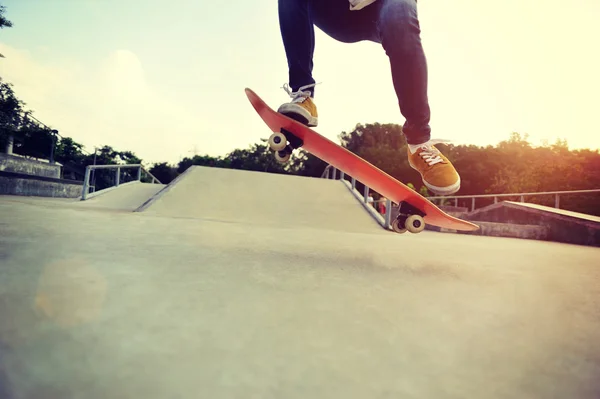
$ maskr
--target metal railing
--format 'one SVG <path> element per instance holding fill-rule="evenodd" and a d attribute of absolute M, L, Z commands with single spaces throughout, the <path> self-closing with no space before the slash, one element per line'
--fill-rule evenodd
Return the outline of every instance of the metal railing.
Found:
<path fill-rule="evenodd" d="M 392 203 L 390 199 L 386 199 L 385 203 L 386 207 L 385 215 L 382 216 L 374 207 L 376 201 L 374 201 L 372 206 L 368 201 L 370 189 L 365 183 L 362 195 L 356 188 L 356 179 L 352 176 L 349 184 L 345 177 L 345 173 L 340 170 L 340 176 L 339 180 L 343 181 L 351 192 L 361 203 L 365 208 L 375 219 L 379 223 L 386 229 L 391 229 Z M 329 164 L 322 173 L 321 178 L 332 179 L 337 179 L 337 173 L 338 169 Z"/>
<path fill-rule="evenodd" d="M 494 203 L 498 203 L 498 198 L 515 197 L 519 197 L 521 202 L 525 202 L 525 197 L 555 195 L 554 207 L 560 210 L 560 196 L 576 194 L 596 193 L 600 193 L 600 189 L 590 189 L 588 190 L 556 191 L 544 192 L 511 193 L 507 194 L 492 194 L 470 195 L 448 196 L 431 196 L 426 198 L 434 203 L 439 202 L 435 205 L 440 205 L 442 201 L 454 199 L 455 206 L 458 207 L 458 199 L 471 199 L 471 211 L 475 211 L 475 198 L 494 198 Z M 391 227 L 391 213 L 392 205 L 391 200 L 386 199 L 386 214 L 383 218 L 374 208 L 368 204 L 368 195 L 370 188 L 364 183 L 364 188 L 363 193 L 361 198 L 359 198 L 364 205 L 368 205 L 367 210 L 375 214 L 377 220 L 387 229 Z M 338 169 L 329 164 L 322 173 L 321 178 L 333 179 L 337 179 L 337 173 Z M 351 182 L 348 186 L 355 195 L 357 195 L 356 184 L 356 180 L 352 176 Z M 339 179 L 347 183 L 344 172 L 340 170 L 340 175 Z"/>
<path fill-rule="evenodd" d="M 560 196 L 563 195 L 575 194 L 594 193 L 600 193 L 600 189 L 592 189 L 588 190 L 557 191 L 543 192 L 512 193 L 506 194 L 491 194 L 471 195 L 449 196 L 432 196 L 427 198 L 435 203 L 436 199 L 440 201 L 455 199 L 455 206 L 458 207 L 458 199 L 471 199 L 471 211 L 475 211 L 475 198 L 494 198 L 494 204 L 498 202 L 498 198 L 515 197 L 519 197 L 521 203 L 525 202 L 525 197 L 554 195 L 555 198 L 554 203 L 554 208 L 560 209 Z"/>
<path fill-rule="evenodd" d="M 86 167 L 84 181 L 82 191 L 81 200 L 85 200 L 94 196 L 100 193 L 103 193 L 109 190 L 115 189 L 121 185 L 141 182 L 142 172 L 146 173 L 152 180 L 151 184 L 156 184 L 154 183 L 162 184 L 158 179 L 148 171 L 140 164 L 128 164 L 124 165 L 89 165 Z M 115 186 L 104 189 L 90 194 L 89 192 L 90 186 L 90 175 L 92 170 L 96 170 L 98 169 L 115 169 Z M 121 169 L 133 169 L 137 168 L 137 179 L 127 183 L 120 183 Z"/>

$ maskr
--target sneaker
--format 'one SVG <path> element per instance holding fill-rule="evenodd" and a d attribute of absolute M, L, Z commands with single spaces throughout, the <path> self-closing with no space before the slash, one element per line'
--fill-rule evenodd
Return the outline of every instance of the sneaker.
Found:
<path fill-rule="evenodd" d="M 278 112 L 310 127 L 315 127 L 318 123 L 318 115 L 316 106 L 311 97 L 311 92 L 302 90 L 315 86 L 315 84 L 308 85 L 300 87 L 297 92 L 292 92 L 287 82 L 282 88 L 289 94 L 293 101 L 280 105 Z"/>
<path fill-rule="evenodd" d="M 438 143 L 445 142 L 444 140 L 431 140 L 425 143 L 417 145 L 408 145 L 408 158 L 410 166 L 421 174 L 423 182 L 428 189 L 438 195 L 450 195 L 456 193 L 460 188 L 460 177 L 451 163 L 434 145 Z"/>

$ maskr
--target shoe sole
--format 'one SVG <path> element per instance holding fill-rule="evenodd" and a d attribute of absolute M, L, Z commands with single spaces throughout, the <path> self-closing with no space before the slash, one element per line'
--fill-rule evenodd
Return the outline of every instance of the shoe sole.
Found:
<path fill-rule="evenodd" d="M 278 108 L 278 112 L 295 120 L 301 123 L 310 127 L 316 127 L 318 124 L 318 118 L 314 117 L 304 108 L 300 106 L 292 104 L 285 104 Z"/>
<path fill-rule="evenodd" d="M 435 194 L 441 196 L 452 195 L 460 190 L 461 182 L 460 175 L 457 182 L 449 186 L 441 187 L 435 186 L 429 183 L 422 179 L 423 184 L 431 191 Z M 409 162 L 409 166 L 415 170 L 420 173 L 420 171 Z"/>
<path fill-rule="evenodd" d="M 450 195 L 455 193 L 459 191 L 461 183 L 460 178 L 459 178 L 457 182 L 455 184 L 448 186 L 444 187 L 440 187 L 432 185 L 423 180 L 422 180 L 425 185 L 429 190 L 438 195 L 443 196 Z"/>

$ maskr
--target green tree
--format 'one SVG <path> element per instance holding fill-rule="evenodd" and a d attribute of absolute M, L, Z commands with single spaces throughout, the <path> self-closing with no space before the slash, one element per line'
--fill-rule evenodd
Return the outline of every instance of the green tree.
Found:
<path fill-rule="evenodd" d="M 327 166 L 327 163 L 319 158 L 300 148 L 295 155 L 290 160 L 290 165 L 288 169 L 290 173 L 307 177 L 320 177 Z"/>
<path fill-rule="evenodd" d="M 152 166 L 148 171 L 157 178 L 160 182 L 164 184 L 168 184 L 175 179 L 178 175 L 176 167 L 168 165 L 168 163 L 164 162 L 163 163 L 159 163 Z"/>
<path fill-rule="evenodd" d="M 7 27 L 12 27 L 13 25 L 14 24 L 5 17 L 6 6 L 2 5 L 0 5 L 0 29 Z"/>
<path fill-rule="evenodd" d="M 82 166 L 84 165 L 84 161 L 86 158 L 83 153 L 83 145 L 74 141 L 72 138 L 66 137 L 60 139 L 57 144 L 56 149 L 55 157 L 59 162 L 64 164 L 67 163 Z"/>
<path fill-rule="evenodd" d="M 186 157 L 179 162 L 176 169 L 176 174 L 181 174 L 191 166 L 193 165 L 213 167 L 228 167 L 228 161 L 220 157 L 214 157 L 206 155 L 196 155 L 192 158 Z"/>
<path fill-rule="evenodd" d="M 17 98 L 13 90 L 13 85 L 10 83 L 4 82 L 0 76 L 0 140 L 6 142 L 9 136 L 14 135 L 21 125 L 22 121 L 23 102 Z"/>
<path fill-rule="evenodd" d="M 0 5 L 0 29 L 2 29 L 6 27 L 11 27 L 13 26 L 12 22 L 8 20 L 5 16 L 6 7 L 2 5 Z M 0 54 L 0 57 L 4 58 L 4 55 Z"/>
<path fill-rule="evenodd" d="M 275 158 L 273 153 L 267 144 L 255 144 L 246 149 L 237 149 L 229 153 L 224 159 L 228 168 L 235 169 L 239 169 L 253 171 L 258 171 L 274 173 L 291 174 L 289 170 L 292 164 L 288 163 L 284 164 L 279 163 Z"/>

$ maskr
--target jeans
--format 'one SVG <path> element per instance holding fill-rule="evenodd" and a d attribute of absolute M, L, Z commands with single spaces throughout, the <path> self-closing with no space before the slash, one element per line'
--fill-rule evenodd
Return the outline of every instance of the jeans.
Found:
<path fill-rule="evenodd" d="M 302 86 L 315 83 L 312 74 L 315 42 L 314 25 L 336 40 L 347 43 L 369 40 L 381 44 L 390 60 L 393 84 L 398 99 L 400 111 L 406 120 L 403 126 L 403 131 L 409 144 L 420 144 L 430 139 L 430 111 L 427 93 L 427 64 L 420 36 L 420 28 L 417 11 L 417 0 L 379 0 L 357 12 L 349 10 L 349 0 L 278 0 L 278 8 L 280 28 L 289 68 L 289 84 L 292 90 L 296 91 Z M 314 97 L 314 87 L 309 89 Z"/>

